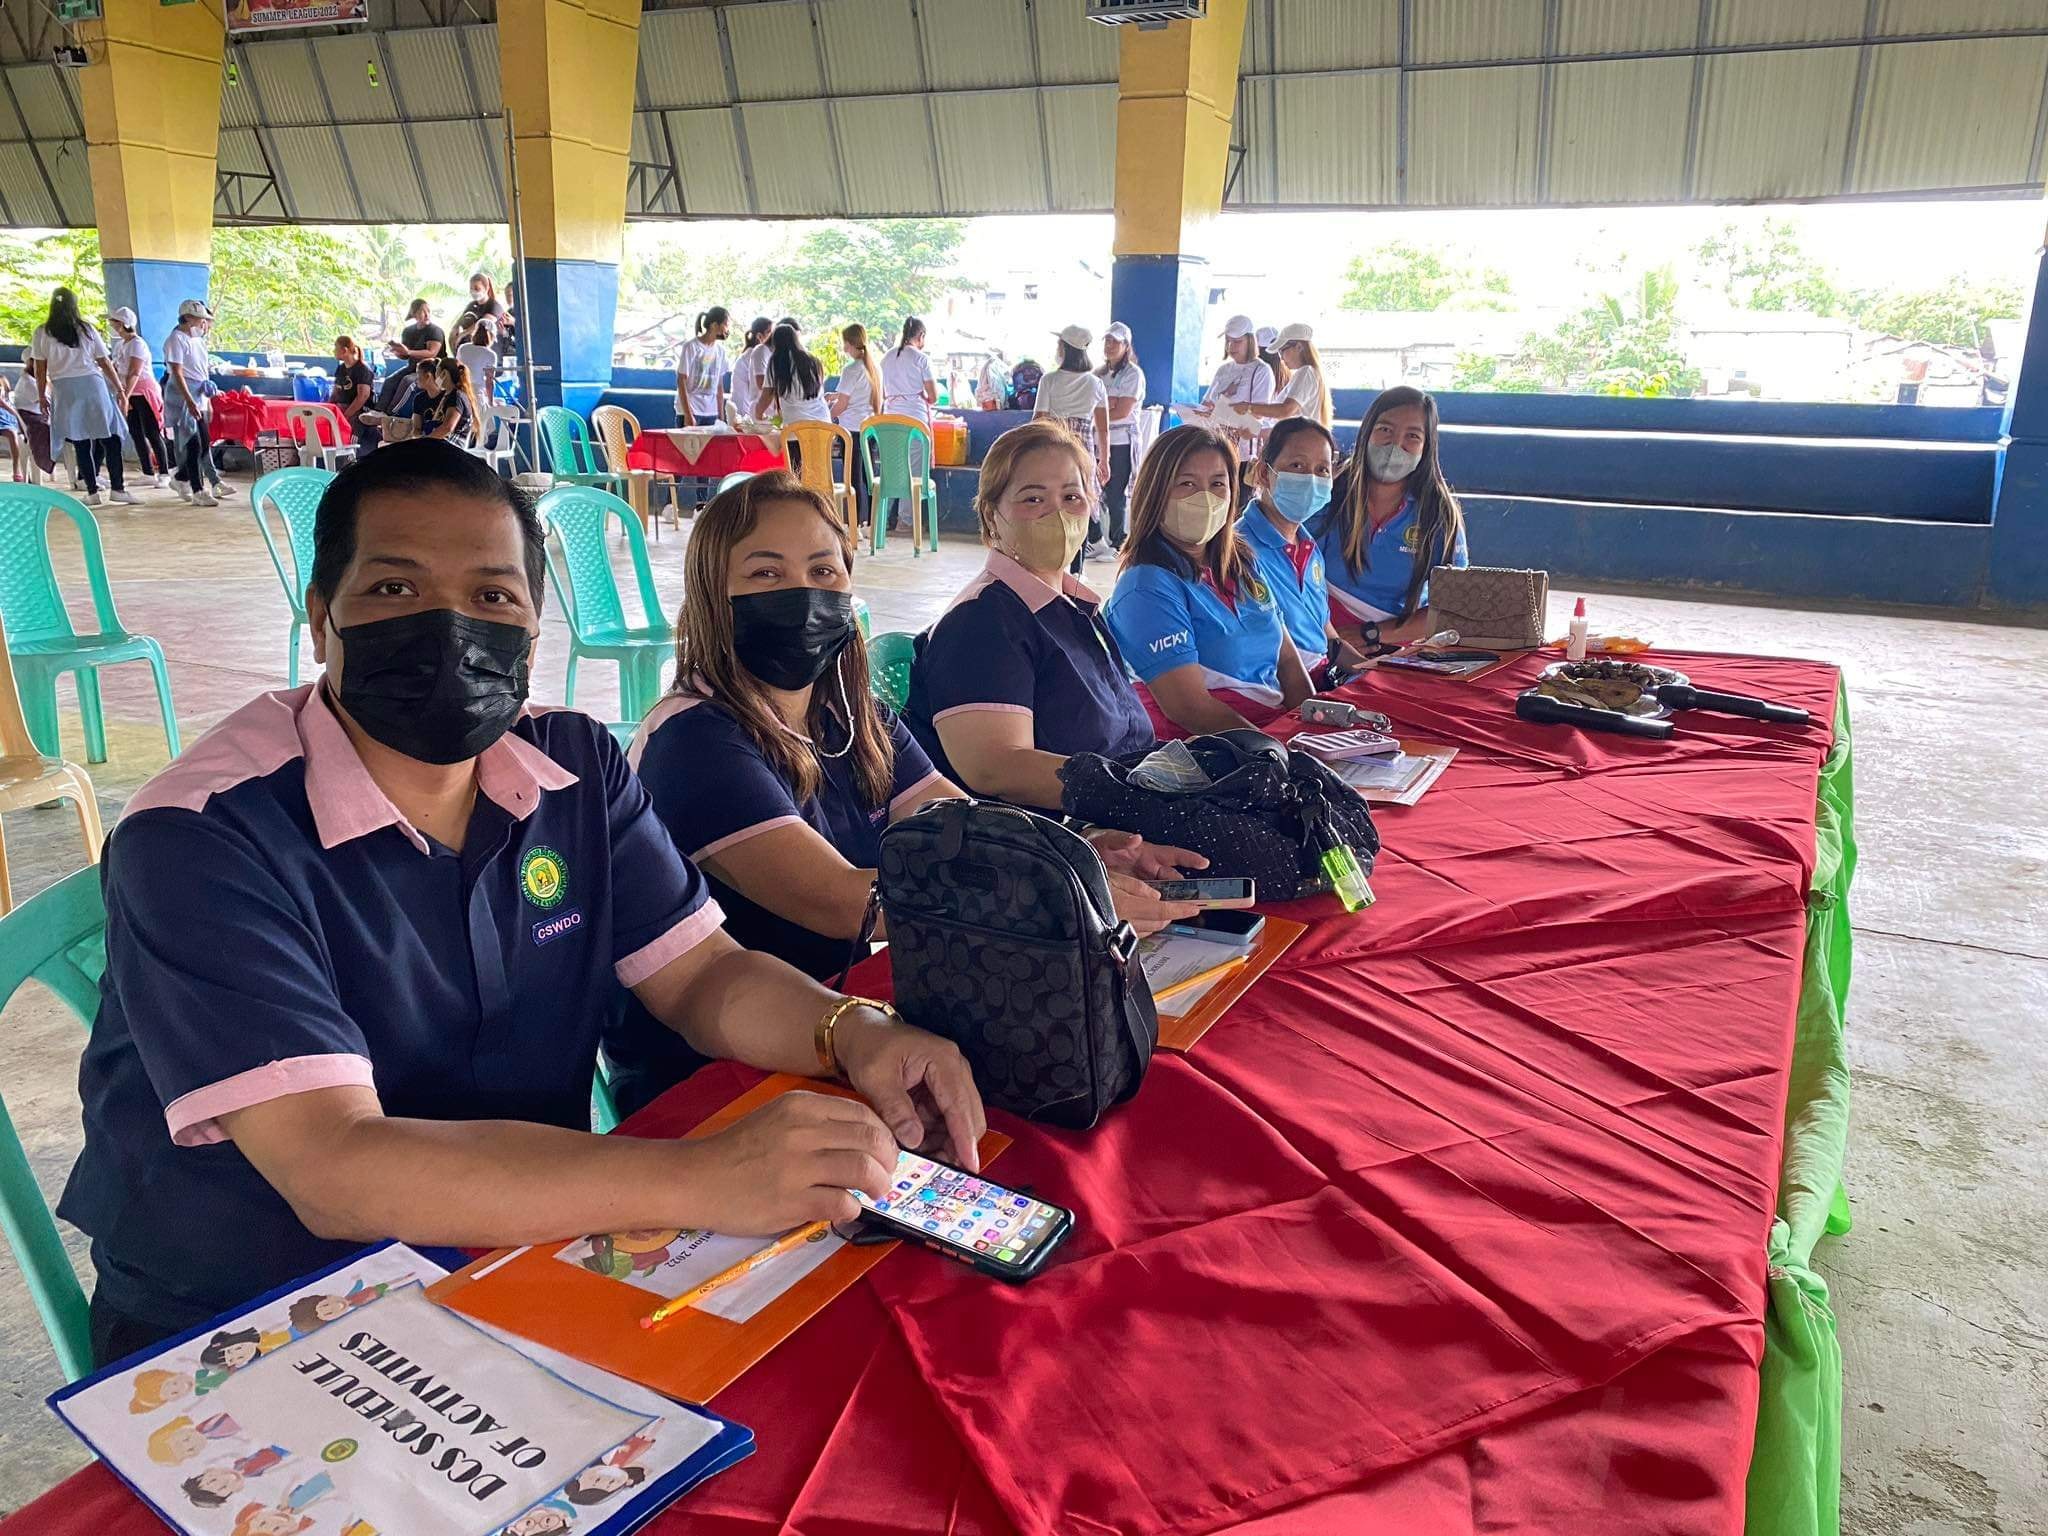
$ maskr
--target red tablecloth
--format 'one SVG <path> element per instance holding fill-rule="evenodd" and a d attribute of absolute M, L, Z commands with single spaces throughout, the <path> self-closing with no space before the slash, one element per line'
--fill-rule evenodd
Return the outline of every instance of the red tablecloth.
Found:
<path fill-rule="evenodd" d="M 759 1434 L 760 1451 L 648 1527 L 675 1536 L 796 1530 L 810 1533 L 1393 1532 L 1739 1532 L 1756 1401 L 1766 1262 L 1813 847 L 1813 800 L 1835 701 L 1832 667 L 1762 658 L 1664 656 L 1703 686 L 1769 695 L 1813 710 L 1817 724 L 1795 730 L 1698 715 L 1667 745 L 1522 724 L 1507 707 L 1538 661 L 1474 684 L 1383 675 L 1353 691 L 1414 732 L 1461 744 L 1464 752 L 1418 807 L 1383 808 L 1377 906 L 1357 920 L 1298 903 L 1312 930 L 1187 1058 L 1160 1056 L 1140 1096 L 1085 1136 L 1000 1122 L 1019 1139 L 995 1175 L 1078 1209 L 1079 1232 L 1044 1277 L 1013 1290 L 911 1251 L 891 1259 L 717 1400 Z M 29 1529 L 55 1536 L 142 1536 L 151 1519 L 96 1467 L 23 1511 Z M 752 1075 L 723 1064 L 697 1075 L 633 1123 L 643 1134 L 679 1131 L 734 1095 Z"/>
<path fill-rule="evenodd" d="M 334 446 L 353 443 L 353 432 L 336 407 L 326 404 L 260 396 L 246 390 L 226 390 L 214 398 L 210 426 L 212 442 L 238 442 L 252 451 L 261 433 L 273 433 L 292 441 L 303 441 L 304 428 L 289 417 L 294 406 L 306 406 L 331 418 L 331 430 L 321 435 Z"/>
<path fill-rule="evenodd" d="M 694 462 L 686 457 L 673 439 L 660 430 L 644 430 L 629 447 L 628 465 L 631 469 L 648 470 L 681 478 L 720 479 L 731 473 L 755 473 L 784 467 L 784 457 L 758 436 L 747 434 L 720 435 L 709 439 Z"/>

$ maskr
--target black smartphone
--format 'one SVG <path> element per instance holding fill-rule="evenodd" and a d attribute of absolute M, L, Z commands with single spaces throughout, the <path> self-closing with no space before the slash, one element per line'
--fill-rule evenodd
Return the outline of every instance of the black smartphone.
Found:
<path fill-rule="evenodd" d="M 856 1190 L 855 1198 L 873 1219 L 930 1248 L 1006 1281 L 1019 1282 L 1033 1277 L 1074 1227 L 1072 1212 L 907 1150 L 900 1150 L 887 1197 L 878 1201 Z"/>
<path fill-rule="evenodd" d="M 1207 905 L 1221 903 L 1248 903 L 1256 900 L 1256 881 L 1247 878 L 1211 877 L 1150 881 L 1163 900 Z"/>
<path fill-rule="evenodd" d="M 1167 932 L 1229 944 L 1241 948 L 1248 948 L 1262 931 L 1265 921 L 1263 914 L 1244 910 L 1208 909 L 1190 918 L 1169 925 Z"/>

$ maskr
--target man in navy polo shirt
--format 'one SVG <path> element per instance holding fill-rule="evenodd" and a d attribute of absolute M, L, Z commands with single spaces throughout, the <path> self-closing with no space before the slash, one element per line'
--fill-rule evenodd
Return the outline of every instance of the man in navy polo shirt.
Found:
<path fill-rule="evenodd" d="M 109 925 L 101 1010 L 80 1070 L 87 1140 L 58 1210 L 93 1238 L 93 1351 L 104 1364 L 380 1239 L 481 1247 L 662 1226 L 761 1234 L 856 1212 L 849 1188 L 886 1191 L 898 1143 L 932 1142 L 972 1168 L 983 1110 L 956 1048 L 729 941 L 700 875 L 676 850 L 606 728 L 582 714 L 524 708 L 544 582 L 543 531 L 524 497 L 452 443 L 389 446 L 343 471 L 321 501 L 306 605 L 324 681 L 256 698 L 136 794 L 102 865 Z M 875 1108 L 821 1095 L 787 1095 L 719 1135 L 686 1143 L 591 1136 L 587 1103 L 601 1025 L 620 983 L 702 1054 L 800 1074 L 842 1072 Z"/>

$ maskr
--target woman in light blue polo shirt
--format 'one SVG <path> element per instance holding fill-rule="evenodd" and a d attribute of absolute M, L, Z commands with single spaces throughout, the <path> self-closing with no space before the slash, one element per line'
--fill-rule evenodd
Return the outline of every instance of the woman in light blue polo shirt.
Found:
<path fill-rule="evenodd" d="M 1233 516 L 1239 467 L 1227 437 L 1206 426 L 1184 425 L 1160 436 L 1144 459 L 1132 500 L 1130 537 L 1123 554 L 1119 584 L 1104 609 L 1109 629 L 1143 684 L 1145 701 L 1162 738 L 1265 725 L 1308 698 L 1313 689 L 1275 598 Z"/>
<path fill-rule="evenodd" d="M 1331 621 L 1340 637 L 1369 657 L 1378 647 L 1418 640 L 1428 635 L 1428 579 L 1433 567 L 1469 564 L 1462 510 L 1444 479 L 1439 462 L 1439 424 L 1436 403 L 1427 392 L 1402 385 L 1379 393 L 1361 424 L 1357 452 L 1335 482 L 1329 508 L 1309 526 L 1323 554 L 1329 589 Z"/>
<path fill-rule="evenodd" d="M 1267 437 L 1247 477 L 1255 498 L 1238 519 L 1238 527 L 1275 599 L 1297 652 L 1312 674 L 1332 642 L 1324 558 L 1304 525 L 1324 510 L 1330 501 L 1336 457 L 1335 440 L 1330 430 L 1312 417 L 1297 416 L 1280 420 Z"/>

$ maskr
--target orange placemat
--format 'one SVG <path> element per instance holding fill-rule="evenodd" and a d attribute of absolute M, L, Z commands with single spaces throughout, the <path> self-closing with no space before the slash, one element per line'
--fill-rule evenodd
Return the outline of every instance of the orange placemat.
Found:
<path fill-rule="evenodd" d="M 687 1402 L 707 1403 L 897 1247 L 897 1243 L 844 1247 L 741 1324 L 689 1307 L 651 1331 L 640 1324 L 662 1299 L 649 1291 L 561 1261 L 555 1255 L 572 1237 L 488 1254 L 432 1286 L 427 1294 L 450 1308 Z M 760 1083 L 688 1132 L 689 1139 L 716 1133 L 784 1092 L 808 1091 L 859 1097 L 840 1085 L 779 1074 Z M 991 1130 L 980 1141 L 983 1167 L 1010 1145 L 1010 1138 Z"/>
<path fill-rule="evenodd" d="M 1244 963 L 1224 975 L 1189 1004 L 1185 1013 L 1169 1013 L 1180 1001 L 1171 997 L 1159 1006 L 1159 1046 L 1185 1054 L 1306 930 L 1305 924 L 1269 917 Z"/>

